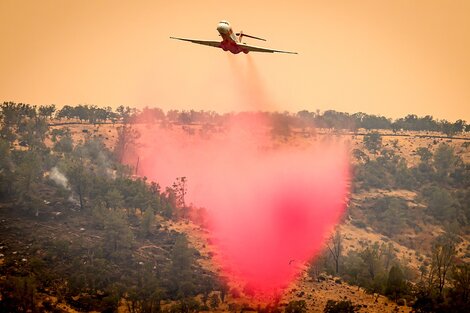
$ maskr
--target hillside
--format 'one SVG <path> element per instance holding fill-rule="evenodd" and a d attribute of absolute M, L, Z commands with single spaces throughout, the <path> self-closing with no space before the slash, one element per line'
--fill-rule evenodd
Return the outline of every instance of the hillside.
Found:
<path fill-rule="evenodd" d="M 176 176 L 174 186 L 161 186 L 140 176 L 138 164 L 120 164 L 121 152 L 139 144 L 139 130 L 152 126 L 185 136 L 217 136 L 224 133 L 227 121 L 219 117 L 213 123 L 185 120 L 183 111 L 176 120 L 126 120 L 134 113 L 90 123 L 75 119 L 52 119 L 31 113 L 20 115 L 17 120 L 9 119 L 3 106 L 0 170 L 0 308 L 4 310 L 54 312 L 94 311 L 145 312 L 241 311 L 290 312 L 323 312 L 327 306 L 348 305 L 361 312 L 410 312 L 412 308 L 431 311 L 427 305 L 431 303 L 448 311 L 467 306 L 465 281 L 470 262 L 469 187 L 470 135 L 466 132 L 451 133 L 451 138 L 439 130 L 426 131 L 345 127 L 320 128 L 300 123 L 297 115 L 268 116 L 274 121 L 265 128 L 272 136 L 273 149 L 285 146 L 300 148 L 332 138 L 346 144 L 350 155 L 352 178 L 347 209 L 338 228 L 325 243 L 325 247 L 310 264 L 292 263 L 302 272 L 278 298 L 270 302 L 262 301 L 246 286 L 230 277 L 217 263 L 217 250 L 198 204 L 185 204 L 184 180 Z M 436 276 L 436 256 L 448 253 L 447 275 L 441 285 Z"/>

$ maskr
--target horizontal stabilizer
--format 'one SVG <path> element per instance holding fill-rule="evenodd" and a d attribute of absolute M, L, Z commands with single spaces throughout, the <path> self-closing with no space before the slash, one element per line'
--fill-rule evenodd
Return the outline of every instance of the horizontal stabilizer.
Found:
<path fill-rule="evenodd" d="M 236 33 L 236 36 L 240 36 L 239 37 L 241 41 L 242 37 L 246 37 L 259 40 L 264 41 L 265 41 L 267 40 L 259 37 L 258 37 L 245 34 L 242 32 L 238 33 Z"/>

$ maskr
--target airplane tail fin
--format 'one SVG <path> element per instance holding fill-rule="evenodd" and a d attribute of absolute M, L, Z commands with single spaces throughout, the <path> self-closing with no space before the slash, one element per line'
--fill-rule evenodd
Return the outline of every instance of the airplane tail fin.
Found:
<path fill-rule="evenodd" d="M 264 41 L 265 41 L 267 40 L 259 37 L 248 35 L 243 33 L 243 31 L 239 32 L 241 33 L 236 33 L 236 36 L 238 36 L 240 43 L 243 37 L 246 37 L 259 40 Z"/>

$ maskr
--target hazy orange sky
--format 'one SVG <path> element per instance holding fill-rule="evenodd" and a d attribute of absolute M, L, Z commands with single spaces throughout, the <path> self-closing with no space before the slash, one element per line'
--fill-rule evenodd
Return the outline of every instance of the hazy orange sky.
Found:
<path fill-rule="evenodd" d="M 248 98 L 261 96 L 251 93 L 260 93 L 274 103 L 277 110 L 294 112 L 304 109 L 312 111 L 331 109 L 353 113 L 358 111 L 396 117 L 411 113 L 455 120 L 460 118 L 470 121 L 470 0 L 347 1 L 331 0 L 325 1 L 102 1 L 98 0 L 64 1 L 40 1 L 0 0 L 0 101 L 12 101 L 36 104 L 91 104 L 116 106 L 121 104 L 139 107 L 156 106 L 166 109 L 202 109 L 223 112 L 249 109 L 245 103 Z M 230 21 L 235 31 L 242 29 L 245 33 L 266 38 L 268 42 L 259 42 L 246 38 L 248 43 L 280 49 L 298 51 L 300 55 L 266 54 L 232 55 L 219 49 L 170 40 L 169 35 L 202 39 L 218 39 L 217 22 L 223 19 Z"/>

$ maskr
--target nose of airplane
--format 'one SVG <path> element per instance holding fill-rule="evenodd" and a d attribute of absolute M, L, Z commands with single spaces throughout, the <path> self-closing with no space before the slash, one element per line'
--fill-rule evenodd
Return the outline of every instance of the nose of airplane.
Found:
<path fill-rule="evenodd" d="M 223 22 L 219 23 L 217 27 L 217 31 L 222 34 L 226 34 L 229 33 L 230 26 L 225 23 L 221 23 Z"/>

